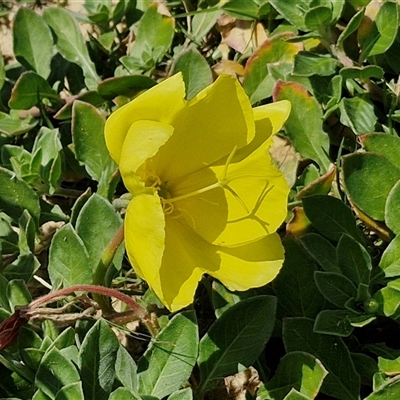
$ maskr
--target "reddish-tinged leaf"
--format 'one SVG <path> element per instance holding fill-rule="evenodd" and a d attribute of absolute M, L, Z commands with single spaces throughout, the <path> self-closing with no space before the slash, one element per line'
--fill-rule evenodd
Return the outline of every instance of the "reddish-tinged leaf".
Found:
<path fill-rule="evenodd" d="M 273 63 L 274 65 L 282 63 L 289 63 L 293 62 L 294 57 L 299 51 L 303 50 L 303 43 L 291 43 L 286 41 L 295 35 L 291 32 L 285 32 L 267 39 L 255 50 L 246 63 L 244 74 L 244 87 L 253 104 L 258 101 L 271 96 L 275 79 L 268 74 L 267 65 Z"/>
<path fill-rule="evenodd" d="M 309 196 L 315 194 L 328 194 L 331 188 L 331 186 L 336 174 L 336 168 L 334 167 L 328 171 L 328 172 L 306 186 L 296 195 L 296 199 L 300 200 L 303 196 Z"/>
<path fill-rule="evenodd" d="M 289 234 L 295 237 L 300 237 L 304 235 L 309 229 L 311 225 L 310 221 L 307 217 L 304 211 L 304 207 L 297 207 L 299 206 L 293 208 L 292 213 L 293 211 L 293 216 L 287 224 L 286 229 L 287 234 Z"/>

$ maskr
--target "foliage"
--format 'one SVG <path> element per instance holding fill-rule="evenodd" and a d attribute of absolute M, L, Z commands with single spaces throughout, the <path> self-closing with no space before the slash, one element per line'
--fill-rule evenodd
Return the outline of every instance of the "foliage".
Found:
<path fill-rule="evenodd" d="M 2 27 L 11 29 L 13 51 L 0 57 L 0 321 L 0 398 L 45 400 L 78 399 L 190 400 L 236 398 L 264 400 L 323 399 L 391 399 L 400 397 L 400 220 L 399 103 L 400 5 L 396 1 L 344 0 L 196 0 L 138 1 L 84 0 L 82 10 L 71 10 L 67 1 L 45 5 L 37 0 L 0 3 Z M 285 250 L 285 260 L 278 276 L 267 286 L 234 293 L 209 276 L 202 278 L 193 306 L 172 315 L 134 271 L 124 255 L 121 227 L 129 199 L 117 168 L 108 151 L 103 133 L 106 119 L 124 104 L 178 72 L 182 73 L 188 102 L 220 75 L 229 74 L 238 78 L 254 107 L 288 99 L 293 109 L 270 153 L 291 187 L 286 224 L 279 229 Z M 48 288 L 65 290 L 43 298 Z M 84 293 L 93 288 L 92 298 Z"/>

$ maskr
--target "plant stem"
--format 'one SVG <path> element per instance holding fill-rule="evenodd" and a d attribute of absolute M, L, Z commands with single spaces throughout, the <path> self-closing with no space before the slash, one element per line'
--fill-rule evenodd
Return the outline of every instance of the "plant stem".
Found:
<path fill-rule="evenodd" d="M 51 302 L 60 297 L 70 295 L 78 291 L 84 291 L 110 297 L 114 297 L 128 305 L 133 310 L 135 314 L 146 326 L 152 336 L 156 336 L 159 330 L 157 323 L 152 320 L 147 310 L 141 306 L 133 299 L 117 290 L 110 288 L 101 286 L 81 284 L 83 285 L 75 285 L 61 289 L 43 296 L 31 302 L 24 311 L 27 315 L 31 311 L 41 306 Z"/>
<path fill-rule="evenodd" d="M 116 252 L 124 239 L 124 224 L 122 223 L 120 227 L 117 231 L 112 239 L 104 251 L 100 261 L 96 268 L 94 272 L 93 279 L 93 285 L 103 285 L 105 276 L 108 269 L 114 257 Z M 112 308 L 108 299 L 101 295 L 95 294 L 94 297 L 95 301 L 99 304 L 104 314 L 110 314 L 114 312 Z"/>

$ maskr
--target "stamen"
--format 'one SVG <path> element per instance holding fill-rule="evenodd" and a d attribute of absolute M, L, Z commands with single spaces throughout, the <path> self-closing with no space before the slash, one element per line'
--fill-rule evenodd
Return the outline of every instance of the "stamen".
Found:
<path fill-rule="evenodd" d="M 174 209 L 174 205 L 170 202 L 163 199 L 161 199 L 162 207 L 163 211 L 165 215 L 169 215 L 173 213 Z"/>

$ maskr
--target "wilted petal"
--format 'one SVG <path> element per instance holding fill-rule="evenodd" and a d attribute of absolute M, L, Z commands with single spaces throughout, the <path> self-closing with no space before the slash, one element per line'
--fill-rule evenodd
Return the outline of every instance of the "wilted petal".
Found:
<path fill-rule="evenodd" d="M 161 178 L 166 182 L 192 173 L 214 162 L 231 153 L 235 147 L 240 148 L 246 145 L 253 139 L 255 131 L 253 112 L 251 105 L 242 88 L 235 78 L 228 76 L 221 76 L 210 86 L 189 102 L 188 106 L 179 113 L 171 124 L 174 126 L 175 130 L 173 135 L 166 145 L 162 147 L 156 157 L 158 170 Z"/>
<path fill-rule="evenodd" d="M 127 208 L 125 220 L 125 243 L 129 259 L 135 267 L 135 270 L 139 276 L 149 282 L 155 281 L 158 275 L 164 250 L 165 238 L 164 225 L 165 227 L 164 215 L 158 194 L 142 194 L 133 197 Z"/>
<path fill-rule="evenodd" d="M 113 113 L 107 120 L 105 127 L 105 138 L 108 149 L 112 158 L 119 164 L 123 144 L 128 131 L 133 123 L 140 120 L 150 120 L 168 124 L 173 120 L 178 112 L 183 109 L 186 103 L 185 99 L 185 86 L 181 74 L 179 73 L 153 87 Z"/>
<path fill-rule="evenodd" d="M 4 320 L 0 324 L 0 350 L 2 350 L 13 344 L 17 338 L 20 330 L 21 326 L 25 324 L 28 320 L 27 316 L 22 316 L 20 310 L 16 309 L 14 314 Z"/>
<path fill-rule="evenodd" d="M 179 219 L 171 218 L 166 217 L 166 230 L 165 251 L 158 279 L 147 282 L 170 311 L 175 311 L 185 307 L 193 302 L 194 295 L 199 281 L 204 273 L 210 269 L 214 269 L 220 264 L 220 259 L 216 252 L 216 248 L 204 240 Z"/>
<path fill-rule="evenodd" d="M 170 138 L 174 130 L 172 126 L 160 122 L 145 120 L 140 120 L 131 125 L 125 138 L 121 152 L 119 168 L 126 187 L 133 195 L 141 191 L 140 184 L 143 186 L 145 182 L 138 182 L 138 169 L 147 160 L 155 155 L 160 147 Z"/>
<path fill-rule="evenodd" d="M 228 221 L 225 229 L 213 243 L 217 245 L 225 245 L 229 246 L 256 240 L 275 231 L 282 223 L 287 213 L 286 204 L 289 188 L 282 173 L 274 166 L 268 151 L 269 144 L 267 143 L 239 163 L 228 165 L 227 170 L 225 191 L 228 204 Z M 222 181 L 225 169 L 224 165 L 212 168 Z"/>
<path fill-rule="evenodd" d="M 219 268 L 214 271 L 208 271 L 209 274 L 217 279 L 226 286 L 229 290 L 236 291 L 243 291 L 255 287 L 260 287 L 272 281 L 278 273 L 283 263 L 284 257 L 284 249 L 278 235 L 274 233 L 252 243 L 230 248 L 219 247 L 218 253 L 222 259 Z"/>

